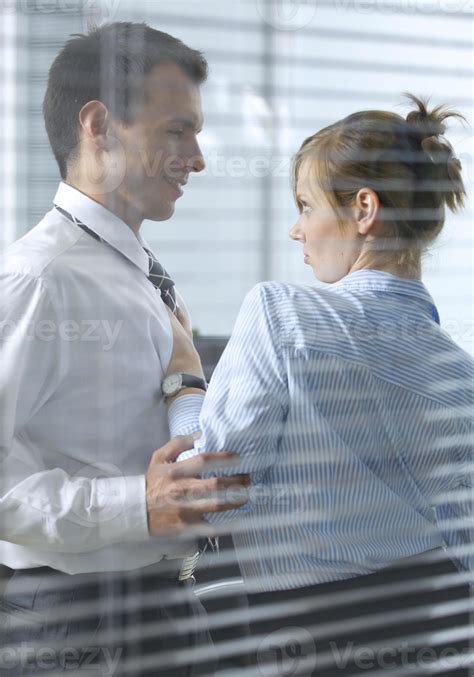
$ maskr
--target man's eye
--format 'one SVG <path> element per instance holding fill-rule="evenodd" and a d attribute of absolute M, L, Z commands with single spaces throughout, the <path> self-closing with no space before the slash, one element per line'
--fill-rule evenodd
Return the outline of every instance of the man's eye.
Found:
<path fill-rule="evenodd" d="M 183 130 L 169 130 L 169 133 L 177 136 L 181 136 L 183 134 Z"/>

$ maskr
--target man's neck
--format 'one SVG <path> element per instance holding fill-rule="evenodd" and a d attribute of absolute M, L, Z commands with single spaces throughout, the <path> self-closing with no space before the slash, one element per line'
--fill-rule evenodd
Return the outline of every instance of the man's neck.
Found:
<path fill-rule="evenodd" d="M 83 185 L 67 177 L 63 182 L 77 190 L 102 206 L 119 218 L 133 231 L 135 235 L 138 235 L 143 219 L 139 214 L 114 191 L 105 194 L 92 192 L 88 186 Z"/>

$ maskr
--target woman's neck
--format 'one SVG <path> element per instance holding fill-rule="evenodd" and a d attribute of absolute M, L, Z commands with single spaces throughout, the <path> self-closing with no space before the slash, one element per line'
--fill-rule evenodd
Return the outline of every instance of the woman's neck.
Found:
<path fill-rule="evenodd" d="M 397 257 L 395 260 L 392 253 L 371 251 L 361 255 L 348 272 L 353 272 L 364 269 L 378 270 L 389 273 L 401 278 L 421 280 L 421 260 L 419 255 L 414 256 L 412 252 L 402 253 L 404 252 L 397 252 Z"/>

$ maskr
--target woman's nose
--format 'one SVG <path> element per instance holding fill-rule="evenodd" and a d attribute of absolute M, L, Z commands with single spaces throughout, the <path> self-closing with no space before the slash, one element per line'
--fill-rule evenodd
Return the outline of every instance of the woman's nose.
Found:
<path fill-rule="evenodd" d="M 297 221 L 292 227 L 289 232 L 289 237 L 294 240 L 301 241 L 305 240 L 304 239 L 304 235 L 300 225 L 300 220 L 298 219 Z"/>

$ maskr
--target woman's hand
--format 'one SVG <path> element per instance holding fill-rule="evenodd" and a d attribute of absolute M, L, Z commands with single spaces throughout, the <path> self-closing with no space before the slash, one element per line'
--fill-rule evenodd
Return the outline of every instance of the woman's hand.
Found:
<path fill-rule="evenodd" d="M 182 311 L 178 309 L 176 316 L 167 308 L 173 333 L 173 349 L 171 359 L 167 370 L 167 374 L 176 373 L 185 373 L 205 379 L 199 355 L 193 343 L 192 336 L 192 330 L 188 319 Z"/>
<path fill-rule="evenodd" d="M 191 339 L 192 341 L 193 336 L 192 327 L 190 321 L 189 316 L 183 312 L 178 305 L 176 309 L 176 315 L 173 317 L 177 317 L 181 325 Z"/>

